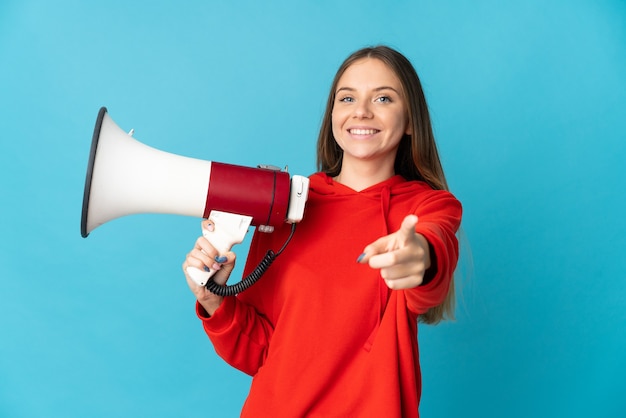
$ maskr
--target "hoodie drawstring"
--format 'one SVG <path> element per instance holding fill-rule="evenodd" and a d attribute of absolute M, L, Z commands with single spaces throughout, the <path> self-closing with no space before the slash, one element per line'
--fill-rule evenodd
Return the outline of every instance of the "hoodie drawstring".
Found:
<path fill-rule="evenodd" d="M 386 285 L 381 277 L 379 277 L 378 286 L 379 299 L 377 305 L 378 309 L 377 316 L 377 322 L 375 327 L 372 331 L 367 340 L 364 348 L 369 351 L 371 348 L 379 327 L 390 296 L 391 290 Z M 381 236 L 389 235 L 390 227 L 389 229 L 388 220 L 389 210 L 391 195 L 391 188 L 385 185 L 381 190 L 380 194 L 380 198 L 382 217 L 382 227 Z"/>

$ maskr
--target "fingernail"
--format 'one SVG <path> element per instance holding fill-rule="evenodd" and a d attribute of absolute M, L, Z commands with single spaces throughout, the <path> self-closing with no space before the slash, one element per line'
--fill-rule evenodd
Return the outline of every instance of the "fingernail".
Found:
<path fill-rule="evenodd" d="M 209 272 L 210 271 L 209 267 L 205 266 L 204 267 L 204 271 Z"/>
<path fill-rule="evenodd" d="M 358 263 L 360 263 L 363 259 L 365 257 L 365 253 L 361 253 L 363 254 L 360 254 L 356 261 Z"/>
<path fill-rule="evenodd" d="M 228 259 L 228 258 L 224 256 L 217 256 L 214 258 L 217 263 L 224 263 L 229 260 Z"/>

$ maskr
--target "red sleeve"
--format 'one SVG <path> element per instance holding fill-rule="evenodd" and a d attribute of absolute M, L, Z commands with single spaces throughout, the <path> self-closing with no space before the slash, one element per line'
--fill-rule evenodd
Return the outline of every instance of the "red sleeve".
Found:
<path fill-rule="evenodd" d="M 457 239 L 455 235 L 460 225 L 462 213 L 461 203 L 450 193 L 443 191 L 435 191 L 417 207 L 415 213 L 418 217 L 418 222 L 416 226 L 416 232 L 424 236 L 434 252 L 431 256 L 436 265 L 430 267 L 434 270 L 434 276 L 427 284 L 405 291 L 409 310 L 418 314 L 423 314 L 429 309 L 442 303 L 447 295 L 451 279 L 457 264 L 459 252 Z"/>
<path fill-rule="evenodd" d="M 254 375 L 265 360 L 268 344 L 272 334 L 273 328 L 267 319 L 257 313 L 253 307 L 239 300 L 235 297 L 225 297 L 219 308 L 210 317 L 199 303 L 196 304 L 196 311 L 203 324 L 204 330 L 212 342 L 217 354 L 224 359 L 227 363 L 241 371 L 250 375 Z"/>

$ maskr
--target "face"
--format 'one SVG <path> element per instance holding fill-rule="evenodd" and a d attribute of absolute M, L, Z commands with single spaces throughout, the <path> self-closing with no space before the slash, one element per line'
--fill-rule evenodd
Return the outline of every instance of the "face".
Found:
<path fill-rule="evenodd" d="M 342 165 L 363 162 L 381 164 L 392 169 L 399 143 L 404 134 L 410 134 L 408 110 L 400 81 L 390 68 L 379 59 L 366 58 L 357 61 L 348 67 L 338 81 L 335 93 L 335 99 L 332 114 L 332 128 L 335 139 L 344 152 Z"/>

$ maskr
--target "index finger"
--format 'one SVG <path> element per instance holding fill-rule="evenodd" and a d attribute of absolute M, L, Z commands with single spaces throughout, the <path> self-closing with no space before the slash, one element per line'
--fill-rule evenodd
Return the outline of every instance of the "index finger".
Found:
<path fill-rule="evenodd" d="M 389 253 L 402 247 L 416 235 L 415 227 L 418 221 L 418 217 L 412 214 L 405 217 L 399 229 L 393 234 L 382 237 L 365 247 L 364 251 L 357 259 L 357 263 L 365 263 L 369 262 L 370 258 L 374 256 Z"/>

